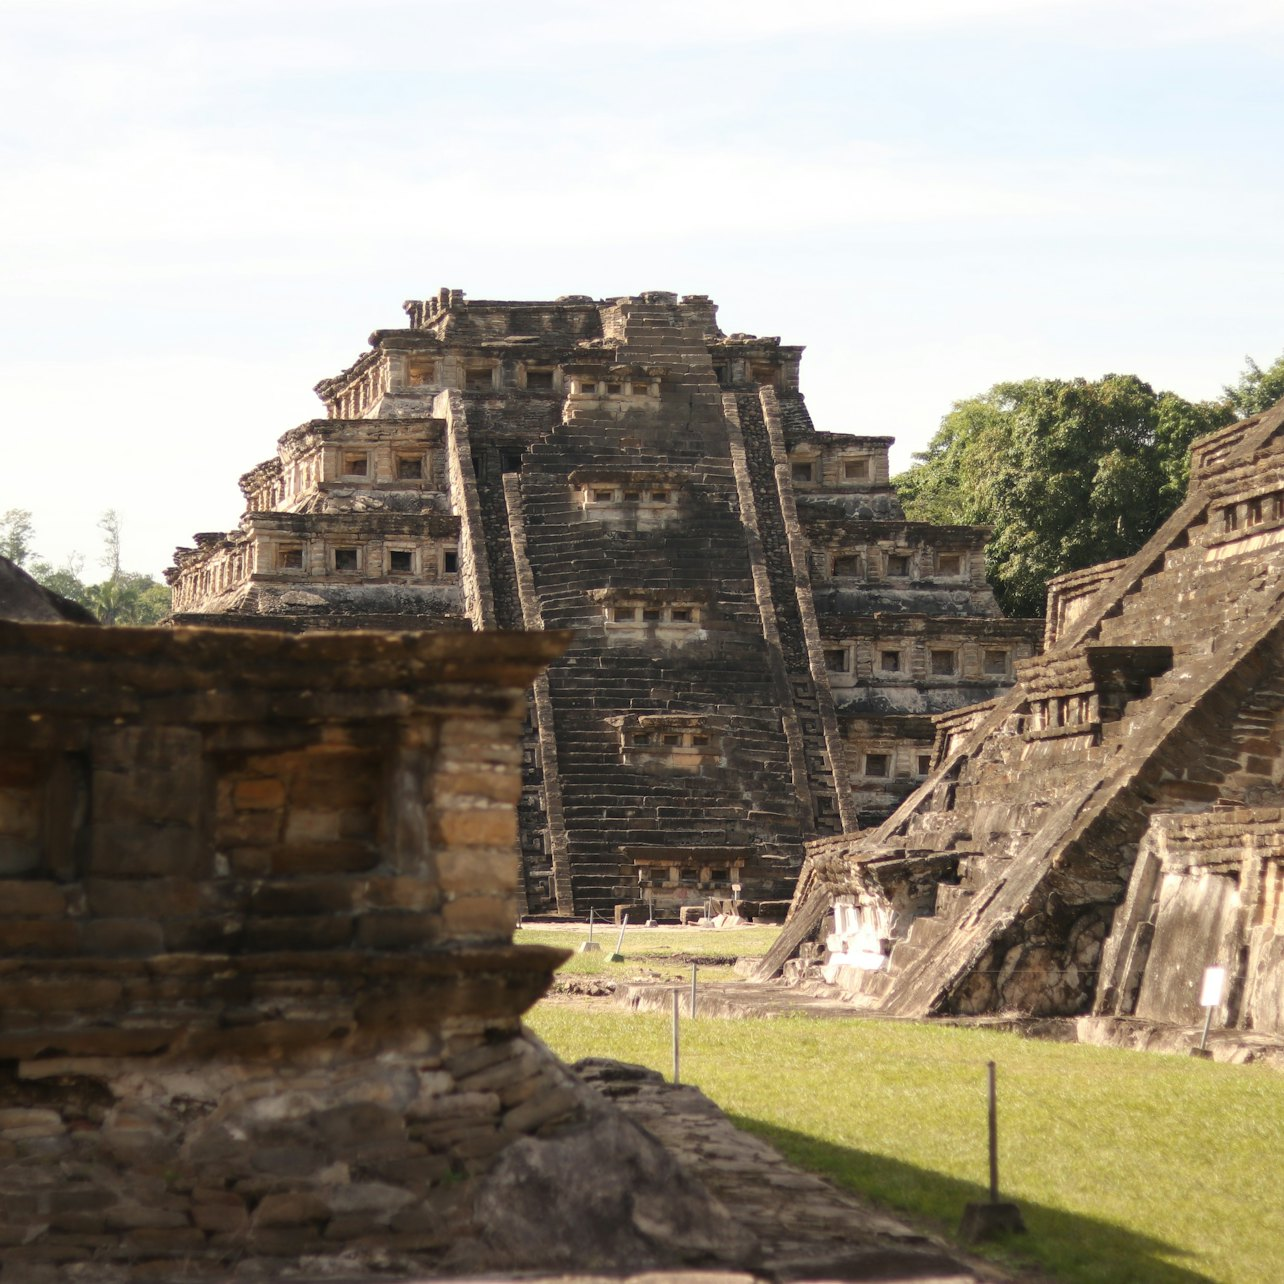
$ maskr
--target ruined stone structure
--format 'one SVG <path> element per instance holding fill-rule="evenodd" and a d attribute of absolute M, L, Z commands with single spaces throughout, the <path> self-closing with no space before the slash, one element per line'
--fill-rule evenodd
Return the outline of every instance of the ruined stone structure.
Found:
<path fill-rule="evenodd" d="M 623 1119 L 520 1029 L 520 1014 L 542 994 L 563 951 L 511 944 L 516 908 L 520 733 L 530 679 L 567 644 L 567 635 L 331 634 L 307 637 L 205 630 L 121 629 L 0 621 L 0 1274 L 23 1282 L 191 1279 L 330 1277 L 370 1268 L 422 1277 L 423 1271 L 738 1263 L 752 1241 L 652 1137 Z M 593 1163 L 600 1164 L 588 1204 L 564 1193 Z"/>
<path fill-rule="evenodd" d="M 361 626 L 574 629 L 572 648 L 533 684 L 522 808 L 523 908 L 583 913 L 652 895 L 662 911 L 741 889 L 749 901 L 789 896 L 807 838 L 881 820 L 929 769 L 933 714 L 988 697 L 1010 684 L 1013 663 L 1037 650 L 1038 624 L 1001 618 L 983 574 L 984 529 L 907 522 L 888 482 L 888 437 L 816 432 L 798 389 L 800 348 L 744 334 L 723 335 L 707 297 L 653 293 L 598 302 L 578 295 L 551 302 L 468 301 L 453 289 L 407 306 L 410 328 L 375 332 L 369 353 L 317 389 L 330 415 L 282 436 L 277 455 L 241 479 L 248 510 L 235 532 L 199 535 L 170 573 L 177 620 L 300 629 Z"/>
<path fill-rule="evenodd" d="M 385 1248 L 430 1255 L 468 1232 L 451 1213 L 454 1186 L 486 1169 L 509 1142 L 575 1112 L 558 1067 L 521 1036 L 519 1014 L 543 992 L 561 952 L 514 945 L 518 747 L 526 684 L 565 644 L 565 637 L 340 634 L 314 637 L 0 622 L 0 1259 L 17 1280 L 55 1263 L 134 1261 L 229 1262 L 247 1252 L 290 1259 L 378 1238 Z"/>
<path fill-rule="evenodd" d="M 1215 1024 L 1284 1034 L 1284 410 L 1283 401 L 1266 413 L 1203 438 L 1193 448 L 1187 501 L 1136 556 L 1052 581 L 1045 654 L 1018 664 L 1016 687 L 997 700 L 941 717 L 931 776 L 876 833 L 817 840 L 787 936 L 764 970 L 769 971 L 832 910 L 824 973 L 864 1004 L 902 1015 L 1012 1011 L 1196 1023 L 1204 967 L 1225 966 L 1231 978 Z"/>

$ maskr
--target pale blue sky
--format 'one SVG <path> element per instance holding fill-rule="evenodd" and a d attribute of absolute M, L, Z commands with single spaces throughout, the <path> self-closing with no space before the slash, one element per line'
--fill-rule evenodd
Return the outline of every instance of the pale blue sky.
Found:
<path fill-rule="evenodd" d="M 483 0 L 5 0 L 0 10 L 0 222 L 5 445 L 0 508 L 30 507 L 45 555 L 98 554 L 97 514 L 113 505 L 124 515 L 126 564 L 157 573 L 195 530 L 228 529 L 242 511 L 236 476 L 271 453 L 279 433 L 321 412 L 310 387 L 356 357 L 371 329 L 401 324 L 400 301 L 453 285 L 476 297 L 608 296 L 656 288 L 713 295 L 724 326 L 807 344 L 802 383 L 818 427 L 898 436 L 900 465 L 929 437 L 952 402 L 1002 379 L 1127 371 L 1193 398 L 1213 397 L 1251 355 L 1266 365 L 1284 350 L 1284 180 L 1280 165 L 1284 91 L 1284 5 L 1277 0 L 1005 0 L 588 2 Z"/>

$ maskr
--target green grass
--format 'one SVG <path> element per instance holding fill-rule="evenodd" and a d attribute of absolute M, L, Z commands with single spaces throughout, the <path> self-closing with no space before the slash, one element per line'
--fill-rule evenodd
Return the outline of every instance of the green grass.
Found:
<path fill-rule="evenodd" d="M 698 1085 L 742 1126 L 767 1138 L 796 1162 L 951 1234 L 967 1201 L 987 1197 L 985 1062 L 997 1061 L 1002 1193 L 1020 1204 L 1029 1232 L 990 1251 L 1007 1264 L 1031 1264 L 1062 1281 L 1186 1284 L 1199 1280 L 1267 1282 L 1284 1279 L 1284 1203 L 1279 1170 L 1284 1154 L 1284 1076 L 1266 1069 L 1023 1039 L 1013 1035 L 932 1024 L 788 1017 L 769 1020 L 683 1019 L 683 1079 Z M 602 1006 L 549 1005 L 535 1008 L 529 1024 L 567 1061 L 594 1054 L 644 1064 L 667 1073 L 671 1065 L 668 1015 L 630 1014 Z"/>
<path fill-rule="evenodd" d="M 720 929 L 630 926 L 625 933 L 622 964 L 605 962 L 615 946 L 620 928 L 598 923 L 594 931 L 594 941 L 602 946 L 600 953 L 574 954 L 559 970 L 559 974 L 625 981 L 639 977 L 665 981 L 689 977 L 692 957 L 698 961 L 698 977 L 711 981 L 733 978 L 732 964 L 739 957 L 759 957 L 767 952 L 780 930 L 778 926 L 755 926 Z M 539 944 L 574 950 L 588 937 L 587 925 L 568 927 L 521 927 L 514 936 L 517 944 Z"/>

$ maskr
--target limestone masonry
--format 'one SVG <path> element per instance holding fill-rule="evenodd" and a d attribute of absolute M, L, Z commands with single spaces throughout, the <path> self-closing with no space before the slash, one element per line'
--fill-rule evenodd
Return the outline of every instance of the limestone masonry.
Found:
<path fill-rule="evenodd" d="M 823 972 L 865 1005 L 898 1014 L 1017 1012 L 1196 1024 L 1205 967 L 1225 967 L 1228 981 L 1213 1021 L 1219 1027 L 1284 1034 L 1284 400 L 1269 411 L 1195 442 L 1187 501 L 1135 557 L 1061 577 L 1051 584 L 1045 654 L 1017 665 L 1017 685 L 998 700 L 941 717 L 931 775 L 877 832 L 815 840 L 790 925 L 763 970 L 770 974 L 828 915 Z"/>
<path fill-rule="evenodd" d="M 1014 663 L 1036 652 L 1041 624 L 1001 618 L 983 574 L 984 529 L 907 522 L 888 482 L 888 437 L 816 432 L 798 387 L 801 349 L 770 338 L 721 333 L 709 298 L 658 293 L 599 301 L 576 295 L 549 302 L 474 301 L 444 289 L 432 300 L 408 303 L 409 328 L 375 332 L 369 353 L 317 388 L 330 416 L 285 433 L 275 456 L 241 478 L 248 508 L 237 531 L 198 535 L 170 572 L 177 621 L 297 629 L 344 627 L 574 629 L 575 642 L 533 685 L 524 753 L 521 909 L 581 914 L 651 897 L 666 912 L 716 896 L 768 901 L 790 895 L 807 838 L 880 821 L 928 772 L 935 714 L 988 698 L 1011 683 Z"/>

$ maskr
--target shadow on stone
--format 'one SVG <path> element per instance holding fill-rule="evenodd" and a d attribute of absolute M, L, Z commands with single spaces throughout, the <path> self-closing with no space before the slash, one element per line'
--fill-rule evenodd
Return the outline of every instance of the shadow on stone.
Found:
<path fill-rule="evenodd" d="M 473 1213 L 479 1239 L 459 1246 L 445 1264 L 451 1270 L 618 1270 L 624 1263 L 633 1270 L 688 1266 L 751 1267 L 759 1257 L 758 1244 L 701 1185 L 690 1178 L 669 1152 L 644 1130 L 588 1088 L 576 1086 L 583 1110 L 579 1120 L 550 1136 L 515 1139 L 477 1186 Z"/>

